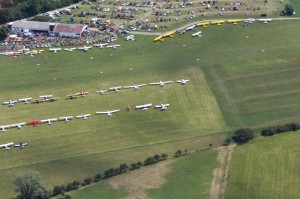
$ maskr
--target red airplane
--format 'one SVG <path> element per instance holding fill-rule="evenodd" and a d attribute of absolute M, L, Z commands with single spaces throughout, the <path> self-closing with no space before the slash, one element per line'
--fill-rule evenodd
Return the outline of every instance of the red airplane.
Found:
<path fill-rule="evenodd" d="M 27 125 L 32 125 L 34 127 L 40 123 L 40 121 L 38 120 L 29 120 L 28 122 L 27 120 Z"/>

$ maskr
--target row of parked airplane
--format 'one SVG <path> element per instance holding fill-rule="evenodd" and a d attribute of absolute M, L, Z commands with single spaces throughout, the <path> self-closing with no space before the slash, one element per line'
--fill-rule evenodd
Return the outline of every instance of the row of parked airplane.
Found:
<path fill-rule="evenodd" d="M 21 149 L 23 149 L 26 145 L 27 147 L 28 143 L 22 142 L 18 143 L 20 144 L 15 144 L 15 146 L 13 142 L 8 142 L 10 143 L 0 144 L 0 148 L 3 148 L 5 150 L 10 150 L 11 146 L 18 147 Z"/>
<path fill-rule="evenodd" d="M 3 105 L 7 105 L 9 107 L 15 106 L 13 105 L 17 103 L 21 103 L 28 104 L 31 99 L 33 104 L 37 104 L 45 102 L 53 102 L 58 100 L 59 98 L 60 97 L 55 97 L 52 95 L 41 95 L 39 99 L 32 99 L 32 97 L 23 98 L 14 100 L 10 100 L 3 102 Z M 107 90 L 100 90 L 96 91 L 96 94 L 100 94 L 102 95 L 109 91 L 113 91 L 116 92 L 120 91 L 121 88 L 128 89 L 132 89 L 136 90 L 140 88 L 141 87 L 148 85 L 146 84 L 137 84 L 135 85 L 126 86 L 122 87 L 122 86 L 111 87 Z M 86 92 L 82 91 L 82 92 L 75 93 L 73 94 L 67 95 L 66 99 L 75 99 L 79 97 L 84 97 L 88 95 L 89 93 L 90 92 Z M 164 85 L 172 83 L 174 81 L 160 81 L 158 82 L 153 82 L 148 84 L 153 85 L 157 85 L 164 86 Z M 180 79 L 182 80 L 177 80 L 176 83 L 179 83 L 183 85 L 189 82 L 189 79 Z"/>
<path fill-rule="evenodd" d="M 71 52 L 77 49 L 78 50 L 84 50 L 82 51 L 86 52 L 90 49 L 94 47 L 103 48 L 105 47 L 103 46 L 106 46 L 106 48 L 111 48 L 115 49 L 121 46 L 119 44 L 115 44 L 107 46 L 106 45 L 108 45 L 108 43 L 98 43 L 100 44 L 95 44 L 92 46 L 86 46 L 74 48 L 63 48 L 65 49 L 59 48 L 49 48 L 49 51 L 53 51 L 51 52 L 56 53 L 59 51 L 64 50 L 70 52 Z"/>

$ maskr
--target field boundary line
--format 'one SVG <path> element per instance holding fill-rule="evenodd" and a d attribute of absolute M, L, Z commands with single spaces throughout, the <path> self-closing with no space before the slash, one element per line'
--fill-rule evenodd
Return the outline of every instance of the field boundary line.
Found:
<path fill-rule="evenodd" d="M 289 108 L 299 107 L 300 105 L 300 104 L 293 104 L 289 105 L 277 106 L 274 108 L 266 108 L 264 109 L 262 108 L 257 111 L 252 111 L 246 112 L 251 114 L 253 113 L 257 113 L 265 111 L 269 112 L 268 111 L 283 109 L 288 108 Z"/>

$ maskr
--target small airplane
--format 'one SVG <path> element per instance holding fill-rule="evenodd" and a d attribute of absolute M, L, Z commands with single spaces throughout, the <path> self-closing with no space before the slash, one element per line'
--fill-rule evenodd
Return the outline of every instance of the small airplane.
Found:
<path fill-rule="evenodd" d="M 153 40 L 155 41 L 159 41 L 163 42 L 164 41 L 163 36 L 164 35 L 161 35 L 157 37 Z"/>
<path fill-rule="evenodd" d="M 102 95 L 106 92 L 108 91 L 106 90 L 98 90 L 100 91 L 96 91 L 96 93 Z"/>
<path fill-rule="evenodd" d="M 109 43 L 101 43 L 101 42 L 98 44 L 94 44 L 93 46 L 97 47 L 102 48 Z"/>
<path fill-rule="evenodd" d="M 77 48 L 64 48 L 65 51 L 71 52 Z"/>
<path fill-rule="evenodd" d="M 56 53 L 62 49 L 60 48 L 49 48 L 49 51 L 53 51 L 53 53 Z"/>
<path fill-rule="evenodd" d="M 188 81 L 189 83 L 189 79 L 180 79 L 182 80 L 178 80 L 175 82 L 182 84 L 182 85 L 187 83 Z"/>
<path fill-rule="evenodd" d="M 25 53 L 29 51 L 30 51 L 30 49 L 25 47 L 24 45 L 23 48 L 19 50 L 18 51 L 18 52 Z"/>
<path fill-rule="evenodd" d="M 110 110 L 105 111 L 101 111 L 95 113 L 97 114 L 106 114 L 107 116 L 111 116 L 112 114 L 113 113 L 121 111 L 118 109 L 119 110 L 114 110 L 108 111 Z"/>
<path fill-rule="evenodd" d="M 67 95 L 67 98 L 65 99 L 71 99 L 72 100 L 78 98 L 78 96 L 71 94 L 73 95 Z"/>
<path fill-rule="evenodd" d="M 18 130 L 19 129 L 27 123 L 23 122 L 21 123 L 12 124 L 10 125 L 13 129 L 15 126 Z"/>
<path fill-rule="evenodd" d="M 174 81 L 164 81 L 166 82 L 161 81 L 159 82 L 148 83 L 151 85 L 157 85 L 164 86 L 165 84 L 169 84 L 173 82 Z"/>
<path fill-rule="evenodd" d="M 122 88 L 134 88 L 136 90 L 143 86 L 147 85 L 145 84 L 139 84 L 139 85 L 125 86 Z"/>
<path fill-rule="evenodd" d="M 58 97 L 53 97 L 53 95 L 43 95 L 38 97 L 43 98 L 44 101 L 47 102 L 53 102 L 58 100 Z M 35 102 L 38 103 L 40 102 Z"/>
<path fill-rule="evenodd" d="M 228 20 L 228 22 L 233 23 L 231 24 L 236 25 L 240 22 L 242 21 L 239 19 L 238 20 L 234 19 L 232 20 Z"/>
<path fill-rule="evenodd" d="M 84 46 L 82 47 L 77 47 L 78 50 L 83 50 L 85 52 L 89 50 L 89 49 L 93 47 L 94 46 Z"/>
<path fill-rule="evenodd" d="M 23 54 L 30 56 L 31 57 L 32 57 L 37 54 L 39 54 L 37 52 L 29 51 Z"/>
<path fill-rule="evenodd" d="M 14 144 L 13 142 L 9 142 L 11 143 L 2 144 L 1 143 L 0 148 L 3 148 L 5 150 L 9 150 L 10 149 L 9 145 L 10 146 Z"/>
<path fill-rule="evenodd" d="M 195 25 L 193 25 L 191 26 L 186 28 L 186 31 L 190 30 L 195 31 Z"/>
<path fill-rule="evenodd" d="M 33 104 L 38 104 L 46 101 L 39 99 L 33 99 L 32 105 Z"/>
<path fill-rule="evenodd" d="M 77 93 L 73 94 L 76 96 L 80 96 L 83 97 L 87 95 L 88 95 L 89 92 L 82 92 L 84 91 Z"/>
<path fill-rule="evenodd" d="M 174 32 L 170 32 L 165 34 L 161 35 L 164 37 L 172 37 L 170 38 L 174 37 Z"/>
<path fill-rule="evenodd" d="M 214 21 L 210 23 L 212 24 L 216 24 L 217 26 L 221 26 L 223 22 L 224 23 L 226 21 L 222 20 L 219 20 L 221 21 Z"/>
<path fill-rule="evenodd" d="M 130 35 L 126 37 L 125 36 L 125 41 L 130 41 L 128 40 L 135 41 L 134 35 Z"/>
<path fill-rule="evenodd" d="M 196 24 L 196 26 L 202 26 L 204 28 L 208 27 L 206 26 L 210 24 L 210 22 L 203 22 L 201 23 Z"/>
<path fill-rule="evenodd" d="M 92 114 L 83 114 L 76 116 L 77 119 L 81 118 L 85 120 L 89 118 L 88 117 Z"/>
<path fill-rule="evenodd" d="M 40 120 L 41 123 L 47 123 L 49 125 L 53 124 L 51 123 L 57 121 L 57 118 L 53 118 L 51 119 Z"/>
<path fill-rule="evenodd" d="M 268 24 L 267 23 L 272 21 L 272 19 L 257 19 L 260 21 L 264 23 L 264 24 Z"/>
<path fill-rule="evenodd" d="M 148 110 L 151 105 L 152 107 L 152 104 L 150 103 L 148 104 L 140 105 L 136 106 L 136 109 L 147 110 Z"/>
<path fill-rule="evenodd" d="M 34 50 L 31 52 L 34 52 L 38 54 L 39 54 L 45 51 L 43 50 Z"/>
<path fill-rule="evenodd" d="M 199 36 L 197 37 L 202 37 L 201 32 L 202 34 L 202 31 L 198 31 L 200 32 L 197 32 L 193 34 L 192 33 L 192 37 Z"/>
<path fill-rule="evenodd" d="M 0 126 L 1 131 L 0 129 L 1 132 L 6 132 L 6 129 L 11 127 L 11 125 L 3 125 L 5 126 Z"/>
<path fill-rule="evenodd" d="M 120 45 L 116 44 L 112 45 L 106 47 L 108 48 L 110 48 L 117 49 L 115 48 L 120 47 Z"/>
<path fill-rule="evenodd" d="M 33 99 L 30 97 L 28 98 L 26 98 L 18 99 L 19 102 L 24 102 L 24 104 L 28 104 L 29 101 Z"/>
<path fill-rule="evenodd" d="M 156 105 L 155 108 L 157 109 L 166 110 L 169 106 L 171 104 L 159 104 L 161 105 Z"/>
<path fill-rule="evenodd" d="M 248 18 L 250 19 L 245 19 L 244 22 L 249 24 L 253 24 L 251 23 L 255 22 L 255 18 Z"/>
<path fill-rule="evenodd" d="M 58 120 L 63 120 L 65 123 L 70 121 L 73 117 L 74 116 L 67 116 L 63 117 L 59 117 Z"/>
<path fill-rule="evenodd" d="M 14 147 L 20 147 L 18 148 L 23 149 L 26 145 L 27 147 L 28 143 L 19 142 L 21 143 L 14 145 Z"/>
<path fill-rule="evenodd" d="M 20 55 L 21 53 L 22 52 L 18 52 L 12 51 L 13 52 L 8 52 L 0 53 L 0 55 L 10 56 L 14 56 L 15 57 Z"/>
<path fill-rule="evenodd" d="M 108 89 L 111 91 L 119 92 L 121 90 L 119 89 L 123 87 L 122 86 L 118 86 L 116 87 L 112 87 Z"/>
<path fill-rule="evenodd" d="M 27 120 L 27 125 L 32 125 L 33 127 L 37 126 L 40 122 L 39 120 L 29 120 L 28 122 Z"/>
<path fill-rule="evenodd" d="M 3 105 L 8 105 L 8 107 L 10 107 L 15 106 L 13 105 L 19 101 L 16 100 L 11 100 L 3 102 Z"/>

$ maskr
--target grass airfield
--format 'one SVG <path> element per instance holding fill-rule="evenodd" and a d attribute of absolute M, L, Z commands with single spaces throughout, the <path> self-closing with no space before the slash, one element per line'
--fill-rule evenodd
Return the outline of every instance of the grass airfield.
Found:
<path fill-rule="evenodd" d="M 196 149 L 205 148 L 209 143 L 220 144 L 226 135 L 222 132 L 242 126 L 257 127 L 299 120 L 298 110 L 299 88 L 297 77 L 299 70 L 297 53 L 300 47 L 298 21 L 275 21 L 268 24 L 255 23 L 248 26 L 225 24 L 220 27 L 210 26 L 203 30 L 203 38 L 191 38 L 191 32 L 172 38 L 166 38 L 164 42 L 153 43 L 153 37 L 137 36 L 135 42 L 120 41 L 121 47 L 117 49 L 93 49 L 86 53 L 80 51 L 74 52 L 44 53 L 33 58 L 25 57 L 1 57 L 2 63 L 6 63 L 0 69 L 2 76 L 0 80 L 1 101 L 30 96 L 34 98 L 44 94 L 52 94 L 61 98 L 57 102 L 40 104 L 17 104 L 11 108 L 0 106 L 1 125 L 25 121 L 32 119 L 43 119 L 69 115 L 76 115 L 110 109 L 121 109 L 121 112 L 110 117 L 93 115 L 87 120 L 74 120 L 69 123 L 58 122 L 50 126 L 45 124 L 21 129 L 11 129 L 1 134 L 0 143 L 26 141 L 30 144 L 23 150 L 15 149 L 1 153 L 0 175 L 4 177 L 0 180 L 1 191 L 0 196 L 12 197 L 14 188 L 10 181 L 16 171 L 30 168 L 41 172 L 45 183 L 50 188 L 54 185 L 65 184 L 76 179 L 81 180 L 124 162 L 129 164 L 156 153 L 167 153 L 171 155 L 178 149 Z M 184 86 L 173 84 L 164 87 L 154 86 L 144 87 L 137 91 L 122 90 L 118 93 L 111 92 L 102 96 L 94 94 L 95 90 L 106 89 L 113 86 L 147 83 L 162 80 L 174 80 L 189 77 L 190 83 Z M 125 107 L 146 103 L 158 104 L 162 102 L 171 104 L 169 109 L 163 112 L 158 110 L 138 111 L 127 112 Z M 86 97 L 69 101 L 63 99 L 67 94 L 88 90 L 90 94 Z"/>

